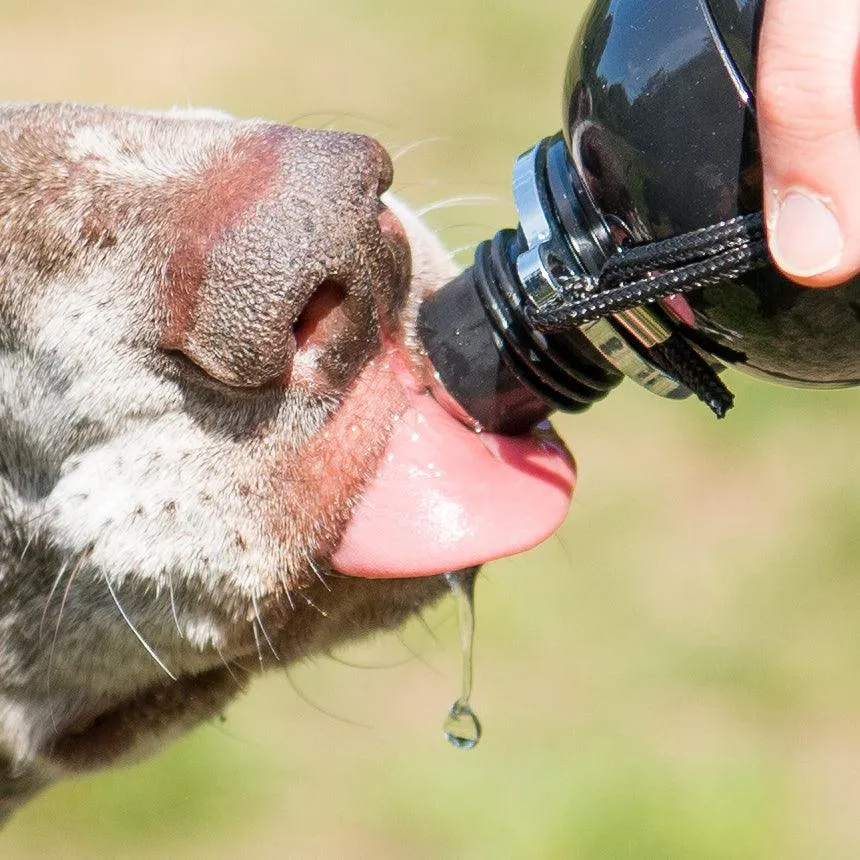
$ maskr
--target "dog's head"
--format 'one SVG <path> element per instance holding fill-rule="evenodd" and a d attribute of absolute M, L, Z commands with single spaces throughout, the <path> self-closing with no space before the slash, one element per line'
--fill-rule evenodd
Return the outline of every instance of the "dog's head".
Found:
<path fill-rule="evenodd" d="M 144 114 L 65 106 L 8 106 L 0 111 L 0 808 L 60 775 L 138 757 L 220 710 L 260 667 L 286 663 L 374 630 L 390 628 L 444 592 L 441 574 L 530 546 L 554 529 L 567 506 L 572 464 L 552 437 L 504 440 L 474 433 L 449 418 L 426 393 L 428 378 L 412 330 L 420 298 L 455 274 L 448 257 L 430 233 L 399 203 L 381 197 L 391 181 L 391 162 L 377 143 L 357 135 L 310 131 L 198 113 Z"/>

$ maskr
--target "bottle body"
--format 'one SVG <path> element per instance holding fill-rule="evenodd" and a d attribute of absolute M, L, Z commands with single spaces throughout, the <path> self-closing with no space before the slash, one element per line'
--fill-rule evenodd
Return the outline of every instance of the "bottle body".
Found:
<path fill-rule="evenodd" d="M 593 206 L 618 242 L 659 240 L 758 210 L 762 204 L 761 170 L 755 114 L 754 77 L 761 0 L 659 0 L 596 0 L 571 51 L 565 83 L 563 131 L 572 163 Z M 765 267 L 662 305 L 684 336 L 715 359 L 771 380 L 812 387 L 836 387 L 860 384 L 860 277 L 830 290 L 806 289 L 781 276 L 774 267 Z"/>

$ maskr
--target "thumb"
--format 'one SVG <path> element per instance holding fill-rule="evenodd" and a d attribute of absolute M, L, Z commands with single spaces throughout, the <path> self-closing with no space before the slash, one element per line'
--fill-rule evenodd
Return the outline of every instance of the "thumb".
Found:
<path fill-rule="evenodd" d="M 841 283 L 860 271 L 860 2 L 853 0 L 766 0 L 762 28 L 756 89 L 764 178 L 764 206 L 771 252 L 778 266 L 791 278 L 813 287 Z"/>

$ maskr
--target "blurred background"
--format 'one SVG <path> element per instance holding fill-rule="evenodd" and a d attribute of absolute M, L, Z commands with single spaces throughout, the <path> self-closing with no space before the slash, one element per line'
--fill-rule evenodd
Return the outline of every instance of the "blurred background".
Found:
<path fill-rule="evenodd" d="M 460 684 L 456 614 L 451 600 L 403 632 L 260 681 L 217 722 L 142 765 L 57 786 L 20 813 L 0 837 L 0 856 L 12 858 L 499 858 L 852 858 L 860 856 L 860 455 L 860 392 L 813 393 L 774 388 L 729 373 L 738 408 L 719 424 L 698 403 L 665 403 L 630 384 L 585 416 L 557 422 L 579 460 L 580 484 L 569 520 L 558 535 L 530 554 L 488 566 L 479 580 L 474 704 L 486 728 L 480 747 L 466 754 L 448 747 L 439 729 Z M 395 191 L 420 210 L 464 263 L 474 242 L 513 222 L 508 179 L 513 157 L 560 123 L 560 85 L 568 48 L 584 4 L 579 0 L 436 0 L 431 4 L 353 0 L 162 0 L 85 3 L 0 0 L 0 98 L 7 100 L 81 100 L 150 108 L 174 105 L 216 106 L 238 115 L 369 132 L 396 154 Z"/>

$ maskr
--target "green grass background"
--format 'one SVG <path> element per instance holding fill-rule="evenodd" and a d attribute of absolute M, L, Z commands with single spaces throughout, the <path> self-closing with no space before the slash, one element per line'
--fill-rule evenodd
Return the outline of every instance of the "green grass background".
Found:
<path fill-rule="evenodd" d="M 252 858 L 851 858 L 860 856 L 860 583 L 858 569 L 860 393 L 800 393 L 730 376 L 738 408 L 719 425 L 697 403 L 664 403 L 629 384 L 586 416 L 557 422 L 578 457 L 581 484 L 568 521 L 555 538 L 525 556 L 488 566 L 479 583 L 474 703 L 485 724 L 485 738 L 473 753 L 454 752 L 441 738 L 441 721 L 460 684 L 455 615 L 451 602 L 402 633 L 267 679 L 229 709 L 224 722 L 204 728 L 145 765 L 56 786 L 19 814 L 0 837 L 1 857 Z M 370 0 L 242 0 L 65 3 L 0 1 L 0 97 L 12 100 L 86 100 L 149 107 L 186 104 L 375 133 L 394 153 L 420 143 L 397 158 L 395 189 L 418 208 L 458 195 L 491 200 L 430 211 L 428 218 L 451 248 L 465 246 L 512 222 L 508 176 L 513 157 L 559 124 L 561 75 L 582 3 L 528 0 L 405 2 Z"/>

